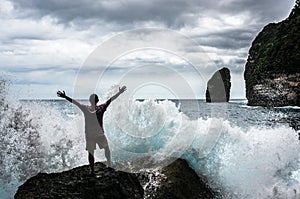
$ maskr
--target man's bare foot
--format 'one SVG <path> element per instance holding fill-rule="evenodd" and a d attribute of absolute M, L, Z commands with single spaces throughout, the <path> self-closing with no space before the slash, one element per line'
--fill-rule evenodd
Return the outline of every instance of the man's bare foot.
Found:
<path fill-rule="evenodd" d="M 96 176 L 95 172 L 92 171 L 89 175 L 88 173 L 88 177 L 96 177 Z"/>
<path fill-rule="evenodd" d="M 112 165 L 111 161 L 107 161 L 106 163 L 107 167 L 111 167 Z"/>

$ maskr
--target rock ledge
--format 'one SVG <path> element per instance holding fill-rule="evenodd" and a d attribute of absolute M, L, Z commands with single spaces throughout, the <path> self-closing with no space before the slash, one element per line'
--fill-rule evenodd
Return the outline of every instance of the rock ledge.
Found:
<path fill-rule="evenodd" d="M 88 177 L 89 165 L 79 167 L 59 173 L 50 173 L 52 174 L 41 173 L 27 180 L 24 184 L 20 186 L 15 196 L 16 199 L 35 198 L 43 199 L 48 198 L 71 198 L 69 199 L 98 198 L 106 199 L 115 198 L 152 198 L 162 198 L 166 199 L 181 198 L 183 199 L 188 198 L 201 198 L 206 199 L 213 198 L 217 195 L 215 191 L 209 187 L 208 183 L 204 177 L 200 178 L 193 169 L 191 169 L 186 161 L 181 159 L 178 159 L 163 168 L 151 169 L 141 169 L 137 172 L 130 173 L 116 170 L 111 168 L 107 168 L 103 163 L 95 163 L 95 169 L 98 177 Z M 140 166 L 147 162 L 147 158 L 134 163 L 130 163 L 130 165 L 139 164 Z M 118 163 L 115 167 L 124 167 L 127 163 Z"/>

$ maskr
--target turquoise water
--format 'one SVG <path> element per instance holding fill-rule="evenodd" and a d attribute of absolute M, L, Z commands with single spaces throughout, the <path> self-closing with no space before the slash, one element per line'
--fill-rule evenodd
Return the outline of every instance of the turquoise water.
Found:
<path fill-rule="evenodd" d="M 221 190 L 223 198 L 299 198 L 300 186 L 300 145 L 298 137 L 300 119 L 300 107 L 267 108 L 246 106 L 246 100 L 233 100 L 228 103 L 207 104 L 202 100 L 132 100 L 120 98 L 112 103 L 105 114 L 104 126 L 112 152 L 113 161 L 128 161 L 137 157 L 148 156 L 158 160 L 173 156 L 185 158 L 198 174 L 207 176 L 211 185 Z M 1 185 L 0 198 L 11 198 L 19 185 L 39 172 L 57 172 L 88 163 L 83 130 L 83 119 L 79 110 L 70 103 L 60 100 L 31 100 L 10 102 L 6 101 L 6 105 L 1 108 L 1 118 L 0 122 L 1 136 L 1 162 L 2 168 L 0 181 Z M 96 161 L 105 160 L 103 151 L 96 150 Z"/>

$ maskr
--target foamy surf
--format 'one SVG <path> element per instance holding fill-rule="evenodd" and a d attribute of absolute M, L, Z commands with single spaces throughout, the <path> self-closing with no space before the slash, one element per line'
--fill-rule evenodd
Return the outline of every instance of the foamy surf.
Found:
<path fill-rule="evenodd" d="M 250 127 L 238 126 L 239 123 L 234 124 L 226 119 L 212 114 L 207 118 L 191 119 L 181 112 L 174 102 L 166 100 L 164 101 L 146 100 L 142 102 L 122 98 L 113 102 L 105 115 L 104 127 L 112 150 L 113 161 L 128 161 L 138 157 L 149 156 L 158 161 L 167 157 L 184 157 L 198 174 L 207 176 L 211 186 L 220 190 L 223 198 L 300 198 L 300 165 L 299 144 L 297 132 L 287 125 L 268 126 L 264 124 Z M 57 172 L 87 163 L 83 127 L 83 118 L 79 111 L 70 104 L 61 103 L 57 101 L 51 102 L 36 101 L 35 103 L 14 102 L 5 100 L 5 106 L 1 107 L 1 118 L 0 122 L 1 138 L 1 164 L 3 168 L 0 181 L 1 185 L 0 198 L 12 198 L 19 185 L 32 176 L 40 172 Z M 105 160 L 103 151 L 97 150 L 95 159 L 99 161 Z"/>

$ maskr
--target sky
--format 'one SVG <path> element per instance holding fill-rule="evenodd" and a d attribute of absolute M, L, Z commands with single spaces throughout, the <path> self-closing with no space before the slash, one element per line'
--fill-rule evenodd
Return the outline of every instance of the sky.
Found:
<path fill-rule="evenodd" d="M 103 96 L 110 90 L 113 85 L 125 85 L 129 88 L 127 92 L 130 97 L 141 98 L 205 98 L 206 83 L 215 71 L 224 67 L 230 68 L 231 74 L 231 98 L 245 98 L 245 85 L 243 75 L 250 46 L 255 37 L 266 24 L 273 22 L 279 22 L 287 17 L 294 5 L 294 0 L 179 0 L 154 0 L 150 1 L 142 0 L 47 0 L 43 1 L 35 0 L 0 0 L 0 73 L 2 77 L 10 81 L 9 93 L 20 99 L 49 99 L 56 98 L 56 90 L 64 90 L 70 95 L 81 99 L 88 98 L 89 94 L 94 92 Z"/>

